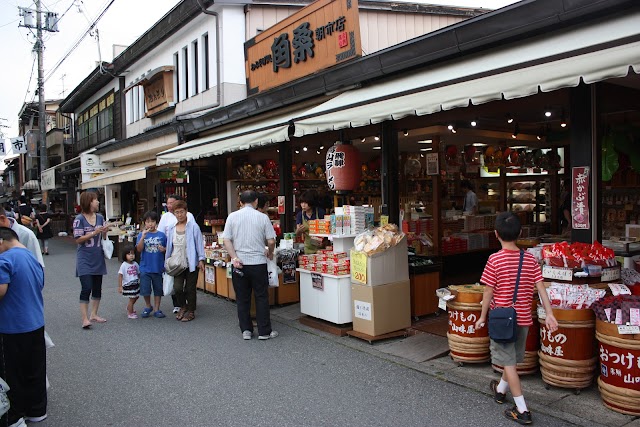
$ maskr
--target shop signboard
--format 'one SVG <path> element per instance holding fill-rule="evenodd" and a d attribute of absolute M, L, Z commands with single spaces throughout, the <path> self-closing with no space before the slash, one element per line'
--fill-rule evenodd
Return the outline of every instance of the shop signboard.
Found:
<path fill-rule="evenodd" d="M 426 154 L 426 174 L 429 175 L 438 175 L 439 173 L 439 160 L 438 153 L 428 153 L 430 154 Z"/>
<path fill-rule="evenodd" d="M 286 196 L 281 196 L 279 195 L 277 199 L 277 205 L 278 215 L 284 215 L 285 213 L 285 204 Z"/>
<path fill-rule="evenodd" d="M 88 180 L 89 178 L 94 177 L 98 174 L 101 174 L 110 171 L 113 167 L 111 163 L 102 163 L 98 155 L 81 153 L 81 171 L 84 180 L 86 175 Z"/>
<path fill-rule="evenodd" d="M 41 190 L 50 190 L 55 189 L 55 169 L 48 169 L 50 170 L 46 170 L 41 173 Z"/>
<path fill-rule="evenodd" d="M 627 389 L 637 387 L 640 383 L 640 350 L 615 347 L 605 343 L 601 342 L 599 346 L 600 371 L 602 381 L 606 383 L 623 389 Z"/>
<path fill-rule="evenodd" d="M 571 210 L 572 222 L 572 228 L 586 230 L 590 229 L 589 209 L 589 181 L 590 167 L 574 167 L 572 170 L 572 206 Z"/>
<path fill-rule="evenodd" d="M 14 154 L 23 154 L 27 153 L 27 147 L 25 143 L 24 139 L 21 135 L 21 137 L 12 138 L 10 139 L 11 143 L 11 146 Z"/>
<path fill-rule="evenodd" d="M 0 139 L 0 157 L 2 157 L 6 156 L 7 152 L 6 151 L 5 144 L 5 140 L 1 138 Z"/>
<path fill-rule="evenodd" d="M 164 66 L 151 71 L 145 80 L 142 82 L 147 110 L 146 115 L 148 117 L 166 109 L 173 103 L 173 71 L 174 67 L 170 66 Z"/>
<path fill-rule="evenodd" d="M 40 136 L 40 132 L 37 130 L 28 130 L 25 135 L 26 138 L 27 154 L 30 157 L 38 157 L 38 152 Z"/>
<path fill-rule="evenodd" d="M 352 251 L 351 254 L 351 269 L 352 279 L 358 283 L 367 284 L 367 257 L 364 252 Z"/>
<path fill-rule="evenodd" d="M 283 278 L 282 278 L 283 284 L 291 284 L 297 282 L 296 277 L 296 265 L 295 261 L 287 261 L 282 263 Z"/>
<path fill-rule="evenodd" d="M 307 6 L 251 39 L 245 42 L 245 64 L 247 79 L 247 91 L 250 96 L 274 87 L 287 83 L 329 67 L 361 56 L 361 48 L 358 9 L 358 0 L 318 0 Z"/>
<path fill-rule="evenodd" d="M 372 310 L 371 303 L 366 302 L 357 300 L 354 300 L 354 316 L 357 318 L 372 321 Z"/>

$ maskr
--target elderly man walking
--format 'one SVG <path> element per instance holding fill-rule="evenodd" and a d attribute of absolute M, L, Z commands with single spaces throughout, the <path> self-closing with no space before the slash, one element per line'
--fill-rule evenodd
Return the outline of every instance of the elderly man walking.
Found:
<path fill-rule="evenodd" d="M 240 329 L 244 340 L 251 340 L 253 333 L 253 325 L 250 314 L 250 301 L 252 289 L 255 296 L 258 333 L 258 339 L 263 340 L 277 337 L 278 333 L 272 329 L 269 310 L 267 258 L 273 259 L 276 234 L 268 217 L 256 209 L 258 202 L 257 192 L 249 190 L 243 192 L 240 196 L 242 208 L 228 216 L 225 226 L 224 235 L 224 245 L 232 259 L 233 270 L 232 280 L 237 300 L 237 309 Z"/>

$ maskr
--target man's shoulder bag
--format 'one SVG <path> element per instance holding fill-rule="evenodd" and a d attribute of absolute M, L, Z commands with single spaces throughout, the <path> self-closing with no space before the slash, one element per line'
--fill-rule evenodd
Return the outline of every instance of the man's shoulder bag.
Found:
<path fill-rule="evenodd" d="M 499 343 L 508 343 L 515 342 L 517 338 L 517 314 L 514 306 L 517 299 L 517 295 L 523 262 L 524 252 L 521 249 L 519 263 L 515 287 L 514 293 L 512 301 L 512 306 L 508 307 L 497 307 L 490 310 L 488 316 L 488 323 L 489 335 L 492 340 Z"/>

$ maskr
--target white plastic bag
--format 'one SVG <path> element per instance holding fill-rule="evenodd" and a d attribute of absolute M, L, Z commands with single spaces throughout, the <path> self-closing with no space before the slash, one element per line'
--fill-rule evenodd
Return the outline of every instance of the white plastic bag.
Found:
<path fill-rule="evenodd" d="M 103 239 L 102 242 L 102 246 L 105 258 L 107 259 L 111 259 L 113 255 L 114 249 L 114 245 L 112 241 L 108 239 Z"/>
<path fill-rule="evenodd" d="M 163 274 L 163 295 L 166 296 L 172 295 L 174 290 L 174 277 L 168 274 L 164 273 Z"/>
<path fill-rule="evenodd" d="M 274 288 L 279 286 L 278 272 L 278 268 L 275 260 L 273 260 L 267 259 L 267 264 L 269 280 L 269 287 L 274 287 Z"/>
<path fill-rule="evenodd" d="M 7 393 L 10 389 L 7 383 L 0 377 L 0 417 L 1 417 L 8 412 L 10 407 L 10 403 L 8 398 Z"/>

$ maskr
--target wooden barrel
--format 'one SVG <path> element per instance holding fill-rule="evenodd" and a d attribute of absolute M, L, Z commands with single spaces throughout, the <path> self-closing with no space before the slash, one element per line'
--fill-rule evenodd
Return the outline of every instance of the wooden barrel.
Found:
<path fill-rule="evenodd" d="M 598 379 L 598 385 L 604 405 L 617 412 L 632 415 L 640 415 L 640 334 L 620 335 L 616 325 L 596 320 L 596 338 L 599 343 L 600 367 L 600 375 Z"/>
<path fill-rule="evenodd" d="M 574 310 L 552 309 L 558 323 L 558 330 L 552 333 L 547 330 L 545 320 L 543 316 L 538 319 L 540 324 L 540 343 L 539 360 L 543 381 L 550 385 L 565 388 L 581 389 L 591 385 L 594 376 L 597 360 L 595 352 L 595 313 L 590 309 L 578 309 Z"/>
<path fill-rule="evenodd" d="M 447 306 L 449 317 L 449 326 L 447 336 L 452 359 L 457 362 L 472 363 L 483 363 L 490 360 L 490 356 L 488 330 L 486 327 L 476 331 L 475 326 L 476 321 L 480 318 L 481 312 L 481 307 L 482 293 L 475 292 L 471 293 L 461 291 L 456 294 L 456 299 L 451 301 L 447 302 Z"/>

